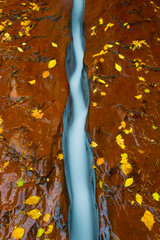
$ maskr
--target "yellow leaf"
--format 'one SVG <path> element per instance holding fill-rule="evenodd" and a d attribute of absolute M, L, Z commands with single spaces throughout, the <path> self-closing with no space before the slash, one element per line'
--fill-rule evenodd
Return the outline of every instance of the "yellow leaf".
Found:
<path fill-rule="evenodd" d="M 28 216 L 33 219 L 37 219 L 41 216 L 42 216 L 41 212 L 37 209 L 34 209 L 27 213 Z"/>
<path fill-rule="evenodd" d="M 107 50 L 108 48 L 108 44 L 105 44 L 103 48 L 105 49 L 103 50 Z"/>
<path fill-rule="evenodd" d="M 103 96 L 105 96 L 107 94 L 104 92 L 99 93 Z"/>
<path fill-rule="evenodd" d="M 131 164 L 127 162 L 126 163 L 122 163 L 120 167 L 121 167 L 121 171 L 126 175 L 129 174 L 132 170 L 133 169 Z"/>
<path fill-rule="evenodd" d="M 126 163 L 128 160 L 128 155 L 126 153 L 122 153 L 124 154 L 121 154 L 121 159 L 120 163 Z"/>
<path fill-rule="evenodd" d="M 47 222 L 50 220 L 51 216 L 52 215 L 48 213 L 44 215 L 43 219 L 46 223 Z"/>
<path fill-rule="evenodd" d="M 114 46 L 110 44 L 109 45 L 108 43 L 108 47 L 111 48 Z"/>
<path fill-rule="evenodd" d="M 26 20 L 22 22 L 21 21 L 21 26 L 26 26 L 30 24 L 32 22 L 30 20 Z"/>
<path fill-rule="evenodd" d="M 57 62 L 56 63 L 56 59 L 49 61 L 48 66 L 49 70 L 50 69 L 54 67 L 55 67 Z"/>
<path fill-rule="evenodd" d="M 0 126 L 3 122 L 3 120 L 1 116 L 0 117 Z"/>
<path fill-rule="evenodd" d="M 37 238 L 39 238 L 44 234 L 45 230 L 43 228 L 39 228 L 37 234 Z"/>
<path fill-rule="evenodd" d="M 33 109 L 31 115 L 37 119 L 41 119 L 43 117 L 44 113 L 41 112 L 43 111 L 36 109 L 34 111 Z"/>
<path fill-rule="evenodd" d="M 36 80 L 32 80 L 28 82 L 28 83 L 32 85 L 36 83 Z"/>
<path fill-rule="evenodd" d="M 52 224 L 48 226 L 47 231 L 45 231 L 45 234 L 50 234 L 53 230 L 53 224 Z"/>
<path fill-rule="evenodd" d="M 36 196 L 30 196 L 25 202 L 25 204 L 31 205 L 38 204 L 40 200 L 40 197 Z"/>
<path fill-rule="evenodd" d="M 103 23 L 103 19 L 101 17 L 99 20 L 99 24 L 102 25 Z"/>
<path fill-rule="evenodd" d="M 105 84 L 105 81 L 101 79 L 96 80 L 101 83 Z"/>
<path fill-rule="evenodd" d="M 122 128 L 125 128 L 126 126 L 126 122 L 122 121 L 121 124 Z"/>
<path fill-rule="evenodd" d="M 17 240 L 22 238 L 24 235 L 25 230 L 23 228 L 19 227 L 17 227 L 17 228 L 13 230 L 12 234 L 15 240 L 16 239 Z"/>
<path fill-rule="evenodd" d="M 97 103 L 96 102 L 92 102 L 93 107 L 96 107 L 97 105 Z"/>
<path fill-rule="evenodd" d="M 124 59 L 124 56 L 120 54 L 118 55 L 120 59 Z"/>
<path fill-rule="evenodd" d="M 141 77 L 138 77 L 140 81 L 145 81 L 145 78 Z"/>
<path fill-rule="evenodd" d="M 136 99 L 138 99 L 142 98 L 142 94 L 140 95 L 135 96 Z"/>
<path fill-rule="evenodd" d="M 50 75 L 49 71 L 44 71 L 42 74 L 43 79 L 44 78 L 46 78 Z"/>
<path fill-rule="evenodd" d="M 90 145 L 90 147 L 94 148 L 98 146 L 98 144 L 93 141 L 92 141 Z"/>
<path fill-rule="evenodd" d="M 146 210 L 143 217 L 141 219 L 142 223 L 143 221 L 144 223 L 149 230 L 151 231 L 154 223 L 155 223 L 153 215 L 150 211 Z"/>
<path fill-rule="evenodd" d="M 136 200 L 139 204 L 140 206 L 142 203 L 143 199 L 141 195 L 137 193 L 136 196 Z"/>
<path fill-rule="evenodd" d="M 108 23 L 105 28 L 104 31 L 106 31 L 110 28 L 114 26 L 114 24 L 110 23 Z"/>
<path fill-rule="evenodd" d="M 120 133 L 119 135 L 117 135 L 116 139 L 116 143 L 123 149 L 125 149 L 124 140 L 121 135 Z"/>
<path fill-rule="evenodd" d="M 99 180 L 99 184 L 100 188 L 104 189 L 103 188 L 103 181 Z"/>
<path fill-rule="evenodd" d="M 19 47 L 17 47 L 17 48 L 19 52 L 23 52 L 23 49 Z"/>
<path fill-rule="evenodd" d="M 59 160 L 63 160 L 63 154 L 61 153 L 59 153 L 57 157 Z"/>
<path fill-rule="evenodd" d="M 58 48 L 58 45 L 56 43 L 52 42 L 52 44 L 51 42 L 52 46 Z"/>
<path fill-rule="evenodd" d="M 98 158 L 97 163 L 97 165 L 100 165 L 104 163 L 104 158 Z"/>
<path fill-rule="evenodd" d="M 152 194 L 152 196 L 154 200 L 159 201 L 160 195 L 159 194 L 155 192 L 155 193 Z"/>
<path fill-rule="evenodd" d="M 3 31 L 5 27 L 2 25 L 0 25 L 0 31 Z"/>
<path fill-rule="evenodd" d="M 7 167 L 9 165 L 9 161 L 5 162 L 3 165 L 3 169 Z"/>
<path fill-rule="evenodd" d="M 125 187 L 130 187 L 128 186 L 132 185 L 133 181 L 133 178 L 128 178 L 127 180 L 126 178 L 125 184 L 124 182 Z"/>
<path fill-rule="evenodd" d="M 115 67 L 117 71 L 121 72 L 122 68 L 121 66 L 116 63 L 115 62 Z"/>

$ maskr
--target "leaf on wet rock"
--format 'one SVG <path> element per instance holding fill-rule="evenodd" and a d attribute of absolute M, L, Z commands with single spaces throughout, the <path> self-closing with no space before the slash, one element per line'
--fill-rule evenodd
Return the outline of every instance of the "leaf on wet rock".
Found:
<path fill-rule="evenodd" d="M 159 201 L 160 197 L 160 195 L 156 192 L 152 194 L 153 199 L 157 201 Z"/>
<path fill-rule="evenodd" d="M 36 80 L 30 80 L 28 83 L 32 85 L 34 85 L 36 82 Z"/>
<path fill-rule="evenodd" d="M 124 140 L 121 135 L 122 134 L 118 134 L 116 138 L 116 143 L 123 149 L 125 149 Z"/>
<path fill-rule="evenodd" d="M 99 24 L 102 25 L 103 23 L 103 19 L 101 17 L 99 20 Z"/>
<path fill-rule="evenodd" d="M 104 158 L 98 158 L 97 163 L 97 165 L 100 165 L 104 163 Z"/>
<path fill-rule="evenodd" d="M 14 239 L 18 240 L 22 238 L 24 236 L 25 230 L 23 228 L 19 227 L 18 227 L 14 229 L 12 233 L 12 235 L 14 238 Z"/>
<path fill-rule="evenodd" d="M 23 49 L 21 47 L 17 47 L 17 48 L 19 52 L 23 52 Z"/>
<path fill-rule="evenodd" d="M 118 55 L 120 59 L 124 59 L 124 56 L 120 54 Z"/>
<path fill-rule="evenodd" d="M 27 214 L 30 218 L 34 219 L 34 220 L 39 218 L 39 217 L 43 215 L 41 213 L 38 209 L 34 209 L 27 213 Z"/>
<path fill-rule="evenodd" d="M 135 96 L 136 99 L 141 99 L 142 98 L 142 94 Z"/>
<path fill-rule="evenodd" d="M 39 238 L 44 234 L 45 230 L 46 229 L 40 228 L 39 228 L 37 232 L 37 238 Z"/>
<path fill-rule="evenodd" d="M 46 78 L 50 75 L 49 71 L 44 71 L 42 74 L 43 79 L 44 78 Z"/>
<path fill-rule="evenodd" d="M 52 215 L 48 213 L 44 215 L 43 219 L 46 223 L 47 222 L 50 220 L 51 216 Z"/>
<path fill-rule="evenodd" d="M 143 199 L 141 195 L 137 193 L 136 196 L 136 200 L 139 204 L 141 206 Z"/>
<path fill-rule="evenodd" d="M 119 64 L 115 63 L 115 67 L 117 71 L 121 72 L 122 68 Z"/>
<path fill-rule="evenodd" d="M 57 155 L 57 159 L 62 160 L 63 160 L 63 155 L 64 154 L 60 153 Z"/>
<path fill-rule="evenodd" d="M 90 147 L 94 148 L 98 146 L 98 144 L 93 141 L 92 141 L 90 145 Z"/>
<path fill-rule="evenodd" d="M 55 58 L 54 60 L 49 61 L 48 66 L 49 70 L 50 69 L 56 66 L 57 63 Z"/>
<path fill-rule="evenodd" d="M 42 113 L 42 110 L 41 110 L 36 109 L 32 110 L 31 116 L 32 116 L 37 119 L 41 119 L 43 117 L 44 113 Z"/>
<path fill-rule="evenodd" d="M 40 197 L 36 196 L 31 196 L 23 203 L 30 205 L 34 205 L 39 203 L 40 199 Z"/>
<path fill-rule="evenodd" d="M 122 163 L 120 167 L 122 172 L 126 175 L 130 173 L 133 169 L 132 165 L 130 163 L 126 162 L 124 163 Z"/>
<path fill-rule="evenodd" d="M 130 187 L 128 186 L 132 185 L 133 181 L 133 178 L 130 178 L 126 179 L 126 180 L 124 184 L 125 187 Z"/>
<path fill-rule="evenodd" d="M 144 223 L 149 230 L 151 231 L 154 223 L 155 223 L 153 214 L 149 211 L 147 210 L 146 210 L 143 217 L 141 219 L 142 223 L 143 221 Z"/>
<path fill-rule="evenodd" d="M 45 232 L 45 234 L 50 234 L 53 230 L 53 224 L 50 224 Z"/>
<path fill-rule="evenodd" d="M 23 180 L 24 179 L 20 178 L 17 183 L 17 187 L 19 187 L 23 186 Z"/>
<path fill-rule="evenodd" d="M 141 77 L 138 77 L 140 81 L 145 81 L 145 77 L 144 79 L 141 75 Z"/>
<path fill-rule="evenodd" d="M 148 89 L 143 90 L 146 92 L 144 93 L 150 93 L 150 90 Z"/>
<path fill-rule="evenodd" d="M 55 43 L 53 42 L 51 43 L 53 47 L 58 48 L 58 45 Z"/>

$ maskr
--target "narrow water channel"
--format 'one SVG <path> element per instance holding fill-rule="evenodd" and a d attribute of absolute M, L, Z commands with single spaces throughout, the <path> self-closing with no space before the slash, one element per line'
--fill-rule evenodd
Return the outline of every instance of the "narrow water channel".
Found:
<path fill-rule="evenodd" d="M 98 225 L 98 212 L 95 197 L 95 176 L 92 168 L 93 156 L 90 146 L 90 140 L 88 135 L 86 122 L 87 118 L 89 99 L 89 88 L 87 76 L 87 68 L 83 62 L 85 46 L 85 26 L 83 22 L 85 4 L 84 0 L 74 0 L 70 24 L 70 31 L 71 39 L 67 49 L 66 58 L 66 70 L 70 88 L 70 91 L 63 117 L 63 147 L 65 170 L 66 179 L 70 200 L 69 216 L 68 220 L 69 232 L 69 236 L 70 240 L 98 240 L 99 223 Z"/>

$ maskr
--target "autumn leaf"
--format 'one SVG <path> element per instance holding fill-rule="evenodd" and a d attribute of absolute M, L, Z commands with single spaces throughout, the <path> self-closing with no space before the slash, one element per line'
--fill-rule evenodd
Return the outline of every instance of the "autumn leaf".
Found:
<path fill-rule="evenodd" d="M 3 122 L 3 120 L 1 116 L 0 117 L 0 126 Z"/>
<path fill-rule="evenodd" d="M 50 69 L 56 66 L 57 63 L 55 58 L 54 60 L 49 61 L 48 66 L 49 70 Z"/>
<path fill-rule="evenodd" d="M 59 153 L 57 156 L 57 157 L 59 160 L 63 160 L 63 154 Z"/>
<path fill-rule="evenodd" d="M 121 72 L 122 68 L 121 66 L 116 63 L 115 62 L 115 67 L 117 71 Z"/>
<path fill-rule="evenodd" d="M 19 52 L 23 52 L 23 49 L 21 47 L 17 47 L 17 48 Z"/>
<path fill-rule="evenodd" d="M 110 28 L 114 26 L 114 24 L 112 23 L 108 23 L 105 28 L 104 31 L 106 31 Z"/>
<path fill-rule="evenodd" d="M 143 221 L 144 223 L 149 230 L 151 231 L 154 223 L 155 223 L 153 215 L 150 211 L 146 210 L 143 217 L 141 219 L 142 223 Z"/>
<path fill-rule="evenodd" d="M 101 17 L 99 20 L 99 24 L 102 25 L 103 23 L 103 19 Z"/>
<path fill-rule="evenodd" d="M 53 47 L 57 48 L 59 46 L 55 43 L 53 42 L 51 43 Z"/>
<path fill-rule="evenodd" d="M 50 234 L 53 230 L 53 224 L 52 224 L 48 226 L 47 231 L 45 231 L 45 234 Z"/>
<path fill-rule="evenodd" d="M 37 234 L 37 238 L 39 238 L 44 234 L 45 230 L 43 228 L 39 228 Z"/>
<path fill-rule="evenodd" d="M 30 20 L 26 20 L 22 22 L 21 21 L 21 26 L 27 26 L 32 22 Z"/>
<path fill-rule="evenodd" d="M 5 27 L 4 25 L 0 25 L 0 31 L 3 31 Z"/>
<path fill-rule="evenodd" d="M 24 236 L 25 230 L 23 228 L 19 227 L 17 227 L 17 228 L 13 230 L 12 235 L 14 238 L 14 239 L 18 240 L 22 238 Z"/>
<path fill-rule="evenodd" d="M 38 209 L 34 209 L 27 213 L 27 214 L 30 218 L 34 219 L 34 220 L 39 218 L 42 214 L 41 213 Z"/>
<path fill-rule="evenodd" d="M 96 107 L 97 105 L 97 103 L 96 102 L 92 102 L 93 107 Z"/>
<path fill-rule="evenodd" d="M 121 159 L 120 163 L 126 163 L 128 161 L 128 157 L 127 153 L 123 153 L 122 155 L 121 153 Z"/>
<path fill-rule="evenodd" d="M 94 148 L 98 146 L 98 144 L 93 141 L 92 141 L 90 145 L 90 147 Z"/>
<path fill-rule="evenodd" d="M 46 78 L 50 75 L 49 71 L 44 71 L 42 74 L 43 79 L 44 78 Z"/>
<path fill-rule="evenodd" d="M 152 125 L 152 127 L 155 131 L 157 128 L 159 128 L 154 125 Z"/>
<path fill-rule="evenodd" d="M 31 196 L 23 203 L 30 205 L 34 205 L 39 203 L 40 199 L 40 197 L 36 196 Z"/>
<path fill-rule="evenodd" d="M 103 96 L 105 96 L 107 94 L 104 92 L 99 93 Z"/>
<path fill-rule="evenodd" d="M 142 95 L 138 95 L 134 97 L 137 99 L 141 99 L 142 97 Z"/>
<path fill-rule="evenodd" d="M 37 109 L 33 109 L 35 110 L 32 110 L 31 116 L 35 117 L 37 119 L 41 119 L 43 117 L 44 113 L 42 113 L 42 111 Z"/>
<path fill-rule="evenodd" d="M 100 165 L 104 163 L 104 158 L 98 158 L 97 163 L 97 165 Z"/>
<path fill-rule="evenodd" d="M 116 138 L 116 143 L 123 149 L 125 149 L 124 140 L 121 135 L 122 134 L 118 134 Z"/>
<path fill-rule="evenodd" d="M 160 195 L 159 194 L 155 192 L 155 193 L 152 194 L 153 199 L 157 201 L 159 201 L 160 197 Z"/>
<path fill-rule="evenodd" d="M 140 206 L 142 203 L 143 199 L 141 195 L 137 193 L 136 196 L 136 200 L 139 204 Z"/>
<path fill-rule="evenodd" d="M 19 187 L 23 186 L 23 180 L 24 179 L 20 178 L 17 183 L 17 187 Z"/>
<path fill-rule="evenodd" d="M 3 165 L 3 169 L 4 169 L 9 165 L 9 161 L 6 161 Z"/>
<path fill-rule="evenodd" d="M 101 180 L 99 180 L 99 184 L 100 188 L 104 189 L 103 188 L 103 181 Z"/>
<path fill-rule="evenodd" d="M 143 90 L 146 92 L 144 93 L 150 93 L 150 90 L 148 89 Z"/>
<path fill-rule="evenodd" d="M 126 175 L 130 173 L 133 169 L 131 164 L 127 162 L 126 163 L 122 163 L 120 167 L 122 172 Z"/>
<path fill-rule="evenodd" d="M 140 81 L 145 81 L 145 78 L 141 77 L 138 77 Z"/>
<path fill-rule="evenodd" d="M 124 182 L 125 187 L 130 187 L 128 186 L 132 185 L 133 181 L 133 178 L 128 178 L 127 180 L 126 178 L 125 184 Z"/>
<path fill-rule="evenodd" d="M 47 222 L 50 220 L 51 216 L 52 215 L 48 213 L 44 215 L 43 219 L 46 223 Z"/>
<path fill-rule="evenodd" d="M 36 80 L 32 80 L 28 82 L 29 84 L 34 85 L 36 82 Z"/>
<path fill-rule="evenodd" d="M 120 59 L 124 59 L 124 56 L 120 54 L 118 55 Z"/>

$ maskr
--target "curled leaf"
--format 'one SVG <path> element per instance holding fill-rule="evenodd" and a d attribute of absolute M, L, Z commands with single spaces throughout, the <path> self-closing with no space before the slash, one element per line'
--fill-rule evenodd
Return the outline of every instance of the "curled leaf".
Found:
<path fill-rule="evenodd" d="M 53 224 L 52 224 L 48 226 L 47 231 L 45 231 L 45 234 L 50 234 L 53 230 Z"/>

